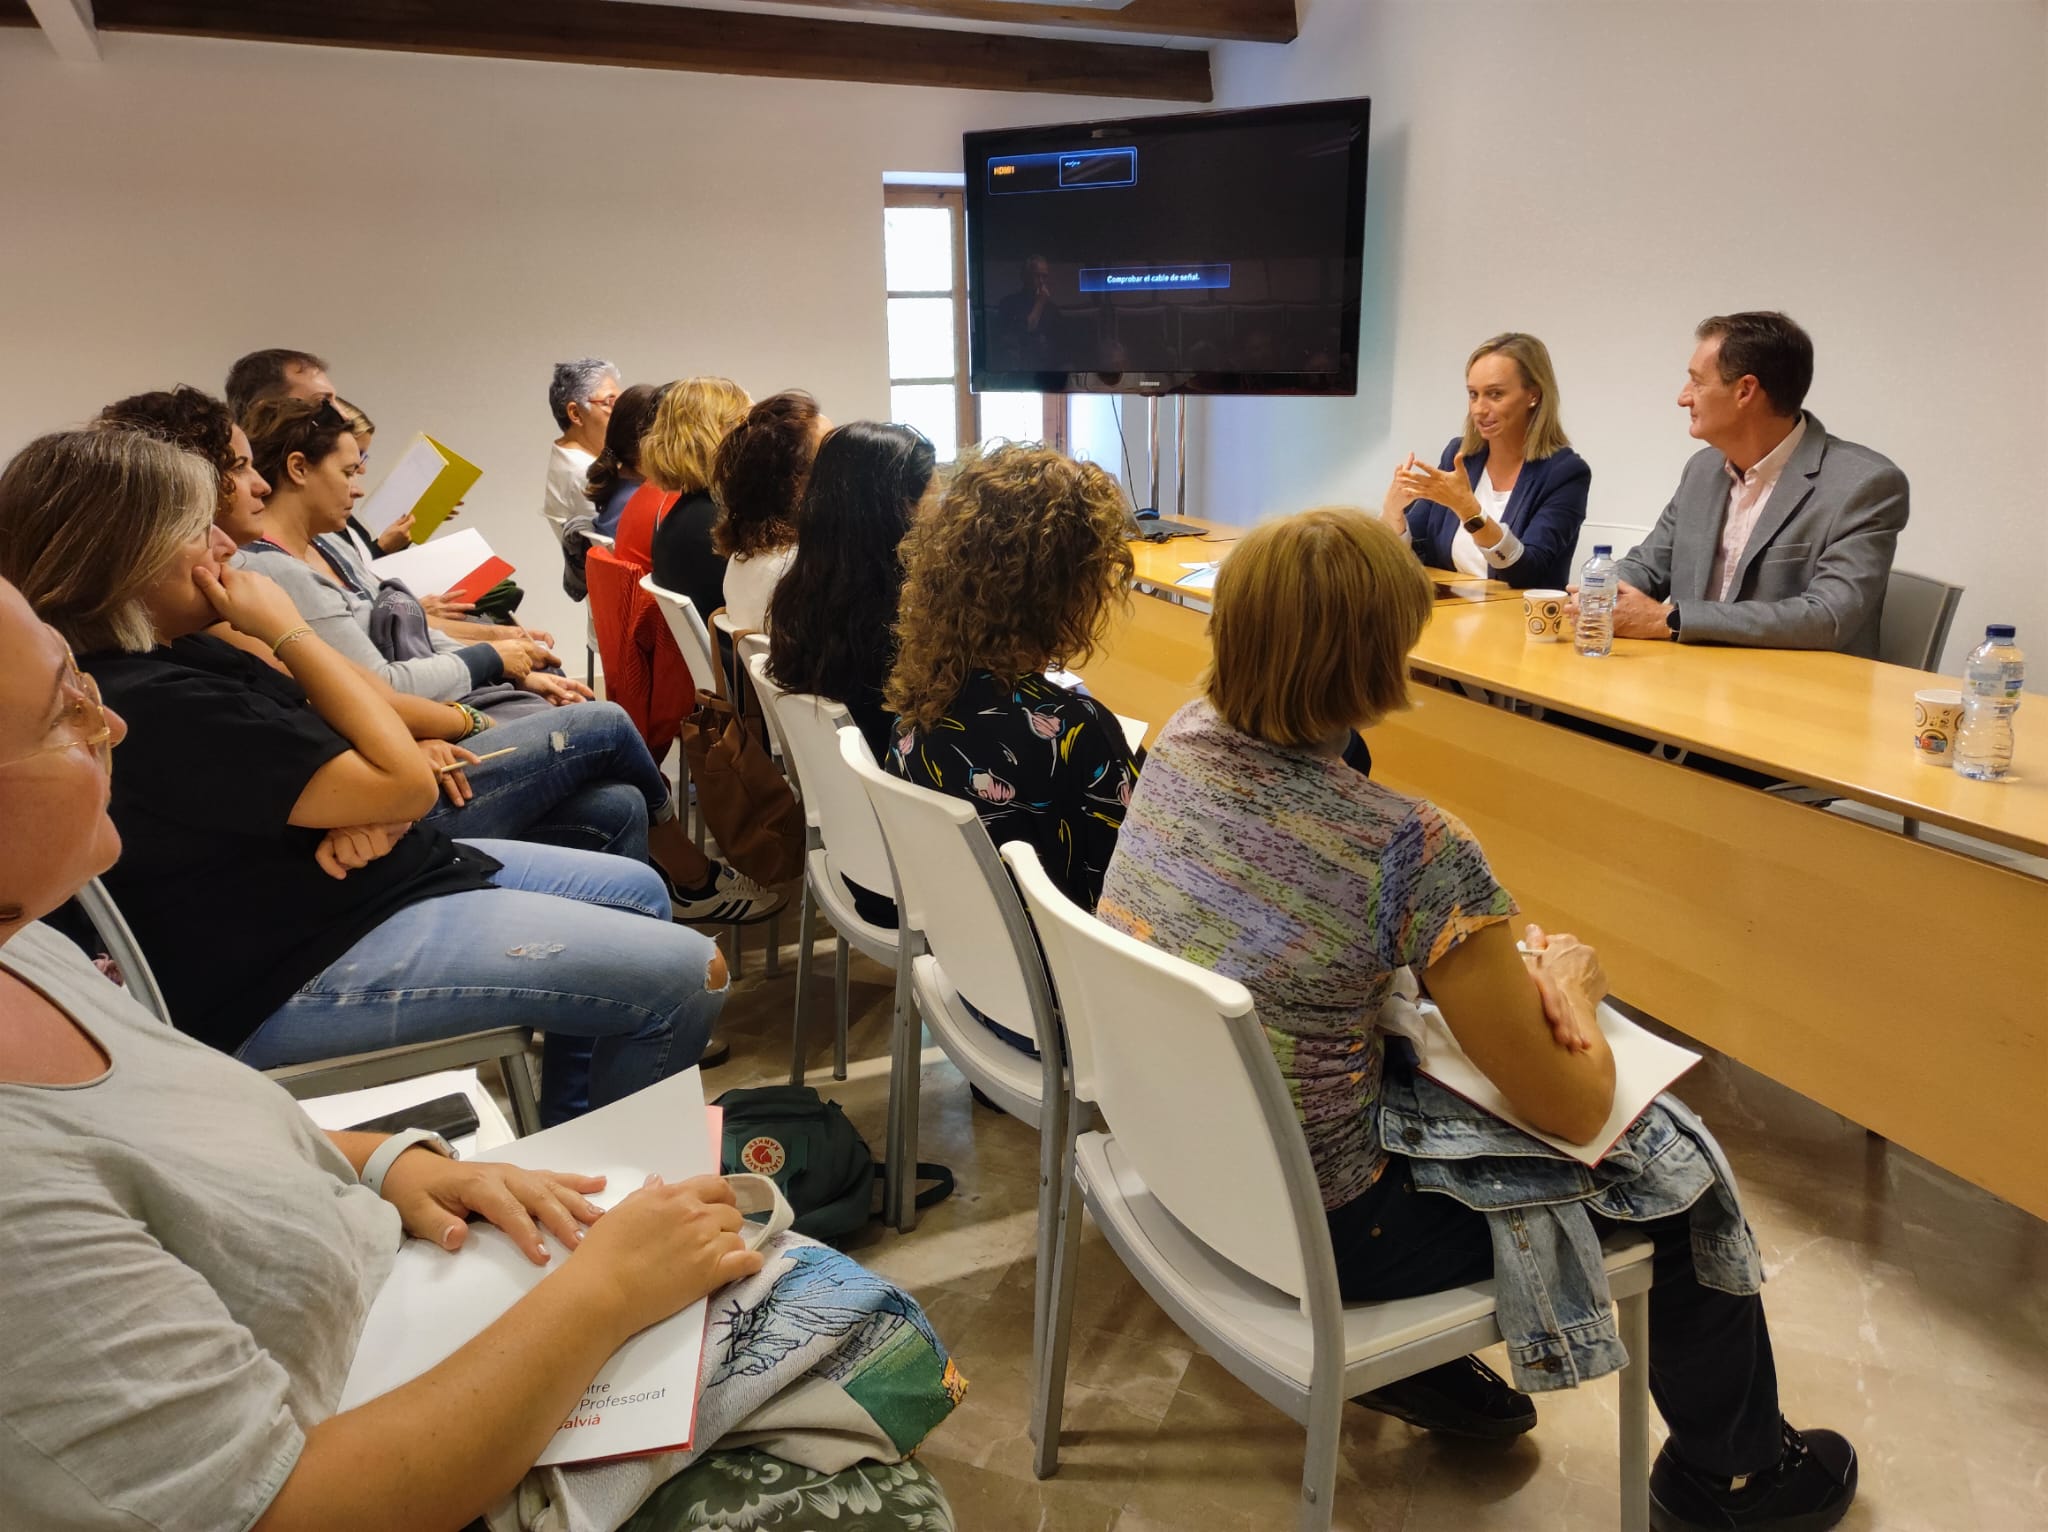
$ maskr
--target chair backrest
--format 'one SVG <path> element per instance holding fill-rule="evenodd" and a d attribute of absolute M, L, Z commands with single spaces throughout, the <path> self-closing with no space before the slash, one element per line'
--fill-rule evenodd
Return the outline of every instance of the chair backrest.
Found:
<path fill-rule="evenodd" d="M 842 760 L 864 789 L 881 826 L 896 879 L 901 926 L 919 933 L 953 986 L 980 1011 L 1044 1048 L 1046 1034 L 1053 1030 L 1050 995 L 1040 955 L 1019 897 L 972 803 L 894 778 L 877 766 L 859 729 L 848 725 L 838 734 Z"/>
<path fill-rule="evenodd" d="M 690 598 L 657 585 L 650 574 L 639 579 L 640 587 L 654 597 L 683 656 L 695 687 L 699 693 L 723 696 L 725 691 L 707 627 Z"/>
<path fill-rule="evenodd" d="M 774 710 L 785 748 L 803 785 L 802 805 L 808 825 L 825 849 L 828 867 L 871 891 L 888 897 L 894 888 L 893 877 L 881 830 L 861 783 L 846 767 L 839 754 L 838 729 L 851 721 L 844 706 L 814 695 L 777 692 L 763 697 Z M 755 675 L 757 686 L 764 680 L 765 660 Z"/>
<path fill-rule="evenodd" d="M 1075 1101 L 1093 1103 L 1146 1186 L 1173 1217 L 1232 1263 L 1282 1291 L 1309 1300 L 1311 1260 L 1334 1276 L 1314 1170 L 1293 1107 L 1244 986 L 1148 946 L 1101 922 L 1060 893 L 1027 843 L 1012 841 L 1001 848 L 1036 928 L 1069 1044 Z"/>
<path fill-rule="evenodd" d="M 172 1024 L 169 1007 L 131 930 L 101 880 L 95 876 L 76 896 L 81 907 L 119 971 L 128 993 L 167 1026 Z"/>
<path fill-rule="evenodd" d="M 764 634 L 750 634 L 740 641 L 737 652 L 739 661 L 745 668 L 759 702 L 773 752 L 781 761 L 793 789 L 801 797 L 801 781 L 782 737 L 780 722 L 773 705 L 773 698 L 781 692 L 767 673 L 768 639 Z"/>
<path fill-rule="evenodd" d="M 1965 587 L 1923 575 L 1894 568 L 1889 574 L 1881 620 L 1877 658 L 1882 662 L 1925 671 L 1938 669 L 1954 617 Z"/>

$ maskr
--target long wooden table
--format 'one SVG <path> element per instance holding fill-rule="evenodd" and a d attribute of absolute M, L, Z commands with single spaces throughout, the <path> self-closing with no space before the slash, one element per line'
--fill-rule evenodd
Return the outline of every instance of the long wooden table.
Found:
<path fill-rule="evenodd" d="M 1617 996 L 1986 1189 L 2048 1218 L 2048 880 L 1779 797 L 1445 689 L 1417 687 L 1415 706 L 1369 733 L 1377 780 L 1436 802 L 1469 824 L 1527 917 L 1597 945 Z M 2014 781 L 1982 785 L 1918 763 L 1911 752 L 1911 692 L 1934 677 L 1843 656 L 1622 641 L 1605 660 L 1524 639 L 1519 604 L 1441 602 L 1412 659 L 1415 669 L 1545 709 L 1613 725 L 2035 855 L 2048 856 L 2048 696 L 2024 700 Z M 1091 689 L 1117 711 L 1159 725 L 1193 695 L 1208 658 L 1205 613 L 1141 595 L 1084 672 Z"/>

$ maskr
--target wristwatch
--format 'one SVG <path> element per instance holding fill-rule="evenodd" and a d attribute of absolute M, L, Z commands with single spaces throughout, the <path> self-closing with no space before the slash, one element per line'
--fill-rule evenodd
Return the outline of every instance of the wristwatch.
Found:
<path fill-rule="evenodd" d="M 1476 534 L 1486 523 L 1487 518 L 1482 510 L 1462 522 L 1463 529 L 1469 533 Z"/>
<path fill-rule="evenodd" d="M 449 1159 L 456 1158 L 454 1149 L 441 1136 L 423 1128 L 412 1128 L 393 1135 L 378 1146 L 366 1163 L 360 1177 L 363 1184 L 378 1195 L 382 1195 L 384 1178 L 399 1156 L 414 1147 L 423 1148 Z"/>
<path fill-rule="evenodd" d="M 1673 603 L 1665 618 L 1670 634 L 1675 637 L 1680 633 L 1681 626 L 1680 609 Z"/>

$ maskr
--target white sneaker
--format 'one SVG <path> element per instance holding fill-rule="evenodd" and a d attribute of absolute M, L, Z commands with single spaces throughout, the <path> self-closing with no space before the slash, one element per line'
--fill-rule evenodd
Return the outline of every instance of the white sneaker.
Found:
<path fill-rule="evenodd" d="M 729 867 L 720 864 L 712 893 L 700 899 L 671 898 L 672 918 L 678 922 L 693 924 L 750 924 L 766 919 L 781 910 L 786 902 L 784 897 Z"/>

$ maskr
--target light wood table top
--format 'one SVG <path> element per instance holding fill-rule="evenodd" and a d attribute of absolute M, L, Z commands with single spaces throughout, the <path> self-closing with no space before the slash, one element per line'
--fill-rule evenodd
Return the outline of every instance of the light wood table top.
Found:
<path fill-rule="evenodd" d="M 1958 685 L 1954 679 L 1829 652 L 1752 649 L 1619 639 L 1608 658 L 1578 656 L 1570 643 L 1529 643 L 1518 606 L 1440 604 L 1411 657 L 1415 668 L 1630 731 L 2031 854 L 2048 856 L 2048 697 L 2028 692 L 2019 713 L 2014 778 L 2002 783 L 1980 783 L 1920 762 L 1911 747 L 1913 693 L 1921 688 Z"/>
<path fill-rule="evenodd" d="M 1132 539 L 1128 544 L 1133 556 L 1135 579 L 1146 584 L 1162 587 L 1177 587 L 1191 572 L 1181 567 L 1186 563 L 1218 561 L 1226 555 L 1228 548 L 1243 536 L 1248 529 L 1192 517 L 1175 518 L 1206 529 L 1204 537 L 1179 537 L 1159 542 Z M 1211 592 L 1203 587 L 1184 592 L 1197 599 L 1206 599 Z"/>

